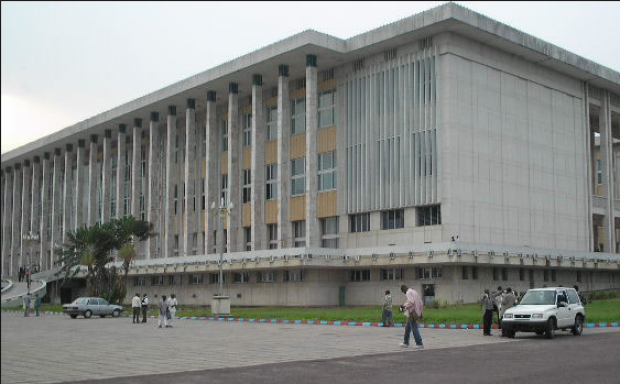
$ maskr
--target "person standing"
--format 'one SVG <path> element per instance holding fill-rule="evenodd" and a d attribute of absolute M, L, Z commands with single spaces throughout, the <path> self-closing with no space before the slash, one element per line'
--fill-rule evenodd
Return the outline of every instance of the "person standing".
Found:
<path fill-rule="evenodd" d="M 22 282 L 24 273 L 24 269 L 22 265 L 19 269 L 18 276 L 18 282 Z"/>
<path fill-rule="evenodd" d="M 174 319 L 176 314 L 178 302 L 175 294 L 171 294 L 171 296 L 169 299 L 169 312 L 170 314 L 168 318 L 168 327 L 172 327 L 171 323 Z"/>
<path fill-rule="evenodd" d="M 37 297 L 36 296 L 34 305 L 35 307 L 35 316 L 38 317 L 40 316 L 40 312 L 41 304 L 42 300 L 41 297 Z"/>
<path fill-rule="evenodd" d="M 30 267 L 26 267 L 25 275 L 27 286 L 28 291 L 30 291 L 31 283 L 31 274 Z"/>
<path fill-rule="evenodd" d="M 499 291 L 495 294 L 491 294 L 492 297 L 494 301 L 493 304 L 493 310 L 497 315 L 497 322 L 500 329 L 501 329 L 501 318 L 500 314 L 501 302 L 503 293 L 503 289 L 502 286 L 498 286 L 497 290 Z"/>
<path fill-rule="evenodd" d="M 503 318 L 504 314 L 508 309 L 513 307 L 516 303 L 516 297 L 514 293 L 510 287 L 506 288 L 506 293 L 502 295 L 502 298 L 500 312 L 500 322 Z M 501 321 L 500 323 L 500 328 L 501 326 Z"/>
<path fill-rule="evenodd" d="M 168 305 L 168 301 L 165 295 L 162 295 L 161 299 L 158 306 L 159 308 L 159 314 L 160 314 L 158 327 L 160 328 L 164 327 L 168 327 L 168 325 L 167 316 L 169 312 Z"/>
<path fill-rule="evenodd" d="M 410 332 L 413 334 L 416 345 L 415 345 L 414 349 L 423 349 L 424 347 L 422 338 L 418 327 L 417 320 L 423 318 L 424 304 L 419 294 L 413 289 L 403 284 L 400 291 L 406 295 L 406 302 L 400 307 L 406 311 L 407 321 L 403 343 L 399 344 L 402 348 L 409 348 Z"/>
<path fill-rule="evenodd" d="M 140 321 L 141 300 L 140 297 L 139 293 L 136 293 L 132 300 L 133 319 L 133 323 L 139 323 Z"/>
<path fill-rule="evenodd" d="M 25 317 L 29 317 L 30 299 L 31 301 L 30 292 L 29 292 L 24 296 L 22 297 L 23 303 L 24 312 L 23 316 Z"/>
<path fill-rule="evenodd" d="M 391 294 L 389 290 L 386 290 L 382 310 L 382 322 L 384 327 L 394 327 L 393 320 L 393 303 Z"/>
<path fill-rule="evenodd" d="M 493 314 L 495 302 L 495 297 L 502 293 L 501 291 L 495 294 L 490 293 L 489 289 L 485 289 L 485 293 L 481 301 L 483 314 L 483 336 L 491 336 L 491 329 L 493 318 Z"/>
<path fill-rule="evenodd" d="M 146 323 L 147 321 L 147 315 L 149 302 L 149 298 L 148 298 L 146 293 L 144 293 L 143 296 L 141 303 L 142 315 L 142 323 Z"/>

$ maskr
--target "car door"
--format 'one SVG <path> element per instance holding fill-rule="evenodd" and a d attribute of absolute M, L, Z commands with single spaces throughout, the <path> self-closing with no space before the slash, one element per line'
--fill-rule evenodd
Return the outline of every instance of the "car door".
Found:
<path fill-rule="evenodd" d="M 556 305 L 558 305 L 557 310 L 557 324 L 559 328 L 569 326 L 571 321 L 569 315 L 568 299 L 567 295 L 565 291 L 557 291 L 556 300 Z M 566 303 L 566 306 L 562 307 L 559 306 L 560 301 Z"/>
<path fill-rule="evenodd" d="M 112 313 L 111 307 L 112 308 L 106 300 L 100 298 L 99 301 L 99 314 L 102 315 L 111 315 Z"/>
<path fill-rule="evenodd" d="M 90 298 L 88 302 L 87 309 L 91 310 L 93 316 L 94 315 L 99 315 L 99 306 L 98 299 L 96 298 Z"/>

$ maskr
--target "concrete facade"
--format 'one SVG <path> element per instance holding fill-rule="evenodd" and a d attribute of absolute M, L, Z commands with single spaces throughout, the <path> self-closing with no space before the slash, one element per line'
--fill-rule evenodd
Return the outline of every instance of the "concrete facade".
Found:
<path fill-rule="evenodd" d="M 395 290 L 403 280 L 429 291 L 424 277 L 416 279 L 418 268 L 442 269 L 431 296 L 450 301 L 470 301 L 495 280 L 487 278 L 495 254 L 527 260 L 542 257 L 550 265 L 532 264 L 533 283 L 544 270 L 565 284 L 583 283 L 591 289 L 620 287 L 620 176 L 620 74 L 459 6 L 450 3 L 344 41 L 310 30 L 205 72 L 3 155 L 2 235 L 2 274 L 12 275 L 26 251 L 20 239 L 25 230 L 41 232 L 37 255 L 43 269 L 50 269 L 55 259 L 51 251 L 58 235 L 83 225 L 130 214 L 153 222 L 157 236 L 139 249 L 139 262 L 131 273 L 137 277 L 162 276 L 158 264 L 173 265 L 182 282 L 189 281 L 188 264 L 203 263 L 207 280 L 210 261 L 217 260 L 216 240 L 225 234 L 230 282 L 236 277 L 244 282 L 227 284 L 235 305 L 341 305 L 356 305 L 376 303 L 385 287 Z M 297 279 L 297 271 L 273 264 L 296 255 L 300 258 L 325 257 L 327 265 L 308 265 L 302 281 L 285 282 L 284 275 Z M 211 292 L 208 284 L 180 285 L 177 295 L 186 302 L 208 303 Z M 508 263 L 505 284 L 517 289 L 532 285 L 514 277 L 520 267 Z M 328 262 L 327 257 L 370 259 L 371 267 Z M 215 209 L 222 203 L 234 205 L 220 232 Z M 425 256 L 444 255 L 447 263 L 408 257 L 424 248 Z M 269 260 L 269 266 L 254 266 L 246 277 L 243 265 L 258 258 Z M 459 278 L 467 265 L 477 267 L 477 281 Z M 23 190 L 32 192 L 31 205 L 15 197 Z M 456 236 L 471 246 L 464 250 L 450 240 Z M 159 114 L 167 113 L 166 128 L 159 130 Z M 382 269 L 395 269 L 390 280 L 382 279 Z M 30 217 L 14 213 L 22 205 L 31 212 Z M 56 223 L 56 212 L 63 213 L 48 237 L 48 223 Z M 475 255 L 471 263 L 451 256 Z M 150 117 L 149 129 L 142 131 L 142 120 Z M 56 184 L 62 183 L 63 194 L 57 198 Z M 126 137 L 126 125 L 133 127 L 131 137 Z M 110 133 L 119 121 L 118 135 Z M 393 264 L 399 256 L 407 262 Z"/>

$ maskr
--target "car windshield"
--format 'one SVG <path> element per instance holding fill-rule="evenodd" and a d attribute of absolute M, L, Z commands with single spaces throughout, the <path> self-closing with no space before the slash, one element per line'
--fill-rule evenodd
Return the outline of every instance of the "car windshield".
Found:
<path fill-rule="evenodd" d="M 86 304 L 86 300 L 88 299 L 83 298 L 79 298 L 75 300 L 72 304 Z"/>
<path fill-rule="evenodd" d="M 525 294 L 520 303 L 520 305 L 555 305 L 555 292 L 548 290 L 530 290 Z"/>

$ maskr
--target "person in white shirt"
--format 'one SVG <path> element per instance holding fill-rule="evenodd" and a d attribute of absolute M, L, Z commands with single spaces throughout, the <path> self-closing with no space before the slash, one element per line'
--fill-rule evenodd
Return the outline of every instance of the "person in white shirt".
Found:
<path fill-rule="evenodd" d="M 177 309 L 177 305 L 178 303 L 175 294 L 171 294 L 171 296 L 168 300 L 169 307 L 170 311 L 170 319 L 168 319 L 168 326 L 171 327 L 171 322 L 173 321 L 176 314 Z"/>
<path fill-rule="evenodd" d="M 139 323 L 140 319 L 141 301 L 139 293 L 136 293 L 132 300 L 133 319 L 133 323 Z"/>
<path fill-rule="evenodd" d="M 169 312 L 168 307 L 168 300 L 167 300 L 165 295 L 162 295 L 161 299 L 159 303 L 159 312 L 160 314 L 158 327 L 160 328 L 164 327 L 168 327 L 167 313 Z"/>
<path fill-rule="evenodd" d="M 142 323 L 146 323 L 147 321 L 147 314 L 149 302 L 149 297 L 148 299 L 146 292 L 143 296 L 141 304 L 142 310 L 142 317 L 143 315 Z"/>

